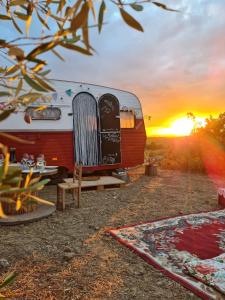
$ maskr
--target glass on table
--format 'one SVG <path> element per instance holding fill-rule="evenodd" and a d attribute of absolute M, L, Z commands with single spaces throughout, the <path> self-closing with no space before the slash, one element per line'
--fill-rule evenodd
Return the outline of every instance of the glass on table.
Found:
<path fill-rule="evenodd" d="M 44 158 L 44 154 L 39 154 L 39 156 L 37 158 L 36 166 L 38 170 L 43 171 L 44 171 L 46 164 L 46 162 Z"/>
<path fill-rule="evenodd" d="M 2 154 L 0 154 L 0 165 L 1 167 L 4 163 L 4 155 Z"/>

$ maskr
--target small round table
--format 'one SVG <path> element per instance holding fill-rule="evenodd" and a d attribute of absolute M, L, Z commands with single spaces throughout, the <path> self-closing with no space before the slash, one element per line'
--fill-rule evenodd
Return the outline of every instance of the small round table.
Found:
<path fill-rule="evenodd" d="M 45 204 L 37 204 L 39 205 L 32 206 L 30 212 L 29 210 L 25 213 L 11 213 L 4 218 L 0 218 L 0 225 L 12 225 L 23 224 L 29 222 L 30 222 L 41 219 L 41 218 L 46 217 L 53 213 L 55 210 L 55 204 L 54 206 L 50 206 Z M 32 175 L 33 176 L 37 176 L 45 177 L 57 174 L 58 170 L 56 166 L 48 166 L 42 171 L 34 169 Z M 24 177 L 24 181 L 26 176 L 30 173 L 30 170 L 22 170 L 22 174 Z M 14 164 L 9 164 L 10 167 L 14 167 L 21 168 L 21 165 L 18 163 L 12 163 Z M 11 206 L 8 206 L 9 211 L 11 210 Z M 13 207 L 13 212 L 15 209 L 13 205 Z M 6 207 L 4 208 L 7 208 L 7 204 Z"/>
<path fill-rule="evenodd" d="M 47 167 L 42 171 L 35 169 L 33 170 L 33 174 L 35 174 L 43 176 L 49 176 L 57 174 L 58 170 L 56 166 L 56 168 L 49 168 Z M 26 175 L 24 174 L 29 174 L 30 172 L 30 170 L 24 170 L 23 169 L 22 174 Z"/>

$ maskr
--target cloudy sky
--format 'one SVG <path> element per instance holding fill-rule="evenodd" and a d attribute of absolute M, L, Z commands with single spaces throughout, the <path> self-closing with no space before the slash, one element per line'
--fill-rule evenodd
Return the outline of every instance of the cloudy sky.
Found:
<path fill-rule="evenodd" d="M 107 10 L 105 17 L 106 23 L 100 36 L 95 28 L 91 30 L 91 42 L 97 53 L 91 57 L 83 56 L 74 52 L 60 49 L 60 53 L 64 55 L 66 62 L 61 62 L 55 55 L 49 58 L 52 71 L 50 78 L 80 81 L 109 86 L 130 91 L 136 94 L 142 102 L 144 115 L 152 117 L 150 125 L 158 127 L 168 127 L 175 118 L 185 116 L 188 111 L 200 116 L 214 115 L 225 111 L 225 0 L 159 0 L 172 8 L 179 9 L 179 13 L 165 11 L 149 3 L 145 5 L 144 12 L 136 12 L 131 7 L 127 10 L 144 26 L 144 33 L 133 30 L 123 22 L 117 8 L 108 0 L 106 0 Z M 1 36 L 12 38 L 15 31 L 4 22 L 0 22 L 0 28 Z M 34 25 L 32 31 L 36 30 Z"/>
<path fill-rule="evenodd" d="M 151 126 L 168 126 L 170 120 L 180 116 L 184 116 L 190 111 L 203 116 L 225 111 L 225 0 L 160 0 L 173 8 L 179 9 L 181 13 L 167 12 L 149 4 L 145 6 L 144 12 L 135 12 L 130 7 L 129 12 L 138 19 L 145 29 L 144 33 L 135 31 L 124 24 L 117 10 L 113 6 L 108 7 L 105 19 L 106 23 L 100 36 L 93 29 L 92 36 L 92 44 L 98 53 L 93 57 L 88 57 L 67 51 L 63 52 L 67 62 L 61 62 L 55 58 L 51 58 L 52 77 L 104 85 L 127 90 L 135 93 L 142 101 L 144 115 L 152 115 Z"/>

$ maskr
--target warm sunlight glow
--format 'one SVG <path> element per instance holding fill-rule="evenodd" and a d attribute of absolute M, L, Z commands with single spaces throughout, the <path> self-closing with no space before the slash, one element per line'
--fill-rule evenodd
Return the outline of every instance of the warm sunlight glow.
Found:
<path fill-rule="evenodd" d="M 177 136 L 185 136 L 190 135 L 190 134 L 194 127 L 194 121 L 185 117 L 184 118 L 178 119 L 173 122 L 170 129 L 170 133 Z"/>
<path fill-rule="evenodd" d="M 169 127 L 147 127 L 146 130 L 147 136 L 186 136 L 190 135 L 194 127 L 200 127 L 205 126 L 205 118 L 200 117 L 196 117 L 195 121 L 187 117 L 181 117 L 171 122 L 171 126 Z"/>

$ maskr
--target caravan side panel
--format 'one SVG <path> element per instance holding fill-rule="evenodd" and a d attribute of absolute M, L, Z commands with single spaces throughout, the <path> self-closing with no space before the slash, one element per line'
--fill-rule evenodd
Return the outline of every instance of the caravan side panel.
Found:
<path fill-rule="evenodd" d="M 70 132 L 64 131 L 56 132 L 50 131 L 52 132 L 33 132 L 9 132 L 11 134 L 31 142 L 32 142 L 33 140 L 34 144 L 22 144 L 6 138 L 1 138 L 1 143 L 5 144 L 10 147 L 16 147 L 16 157 L 19 162 L 22 157 L 23 153 L 28 152 L 26 153 L 33 154 L 35 157 L 42 152 L 45 156 L 46 161 L 48 165 L 52 165 L 63 166 L 71 170 L 73 169 L 74 160 L 73 153 L 73 133 L 69 131 Z"/>
<path fill-rule="evenodd" d="M 144 161 L 144 151 L 146 140 L 146 136 L 144 124 L 143 120 L 136 120 L 135 128 L 133 129 L 121 129 L 121 133 L 122 155 L 122 167 L 131 167 L 139 165 L 143 163 Z"/>

